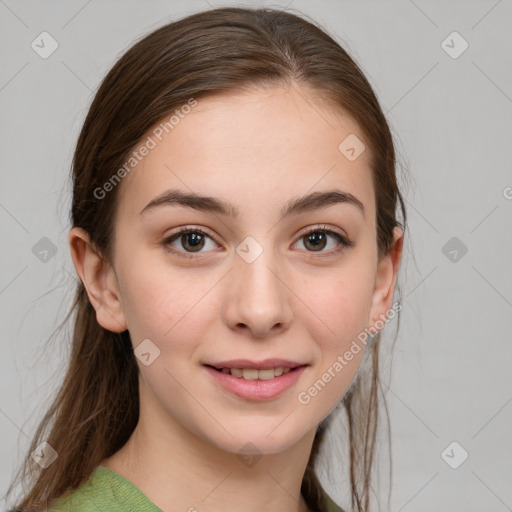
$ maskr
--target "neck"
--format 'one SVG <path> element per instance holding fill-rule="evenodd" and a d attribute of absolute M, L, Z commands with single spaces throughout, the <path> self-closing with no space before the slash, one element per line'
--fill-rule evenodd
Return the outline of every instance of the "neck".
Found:
<path fill-rule="evenodd" d="M 138 424 L 128 442 L 115 454 L 101 463 L 125 477 L 140 489 L 151 501 L 165 512 L 185 511 L 192 512 L 233 512 L 241 510 L 248 512 L 308 512 L 308 508 L 300 492 L 301 485 L 314 439 L 314 431 L 310 432 L 296 443 L 277 453 L 259 453 L 253 456 L 229 452 L 198 436 L 174 421 L 154 414 L 154 404 L 145 410 L 141 400 L 141 410 Z"/>

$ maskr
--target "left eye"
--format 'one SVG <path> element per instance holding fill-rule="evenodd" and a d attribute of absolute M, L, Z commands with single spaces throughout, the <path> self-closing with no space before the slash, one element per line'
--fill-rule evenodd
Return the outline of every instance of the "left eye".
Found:
<path fill-rule="evenodd" d="M 322 251 L 328 246 L 329 238 L 333 239 L 332 245 L 327 249 L 340 249 L 340 247 L 349 247 L 353 246 L 353 243 L 340 234 L 333 230 L 314 228 L 301 236 L 297 243 L 301 240 L 308 251 L 309 252 L 329 252 L 327 251 Z"/>

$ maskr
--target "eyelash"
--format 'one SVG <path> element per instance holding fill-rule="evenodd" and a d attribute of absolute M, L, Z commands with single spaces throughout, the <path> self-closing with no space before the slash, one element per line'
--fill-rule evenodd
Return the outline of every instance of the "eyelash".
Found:
<path fill-rule="evenodd" d="M 201 257 L 201 253 L 192 253 L 175 249 L 175 248 L 169 246 L 177 239 L 186 234 L 194 233 L 203 235 L 211 239 L 216 243 L 218 243 L 215 238 L 199 228 L 181 227 L 178 231 L 163 240 L 162 245 L 175 254 L 177 254 L 182 257 L 191 258 Z M 339 233 L 324 226 L 309 228 L 306 232 L 302 233 L 297 240 L 299 240 L 313 233 L 320 233 L 332 236 L 339 244 L 338 248 L 330 252 L 325 253 L 318 253 L 322 256 L 332 254 L 354 246 L 355 243 Z M 314 254 L 316 251 L 306 251 Z"/>

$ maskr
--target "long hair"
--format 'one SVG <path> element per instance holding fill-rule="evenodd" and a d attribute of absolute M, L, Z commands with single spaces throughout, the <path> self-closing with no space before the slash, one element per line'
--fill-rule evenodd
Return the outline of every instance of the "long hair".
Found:
<path fill-rule="evenodd" d="M 72 162 L 72 197 L 71 224 L 82 228 L 89 234 L 91 242 L 108 263 L 112 261 L 113 226 L 117 197 L 117 187 L 101 200 L 96 192 L 118 171 L 145 134 L 173 112 L 194 99 L 281 84 L 298 84 L 354 119 L 363 133 L 371 155 L 372 182 L 376 197 L 377 244 L 379 257 L 389 253 L 395 226 L 405 227 L 406 212 L 397 181 L 394 143 L 388 124 L 370 84 L 357 64 L 333 38 L 312 22 L 291 13 L 273 9 L 219 8 L 194 14 L 161 27 L 137 41 L 115 64 L 101 83 L 91 104 L 78 139 Z M 101 460 L 111 456 L 127 442 L 137 423 L 139 414 L 138 369 L 128 331 L 118 334 L 106 330 L 99 325 L 83 284 L 80 280 L 69 315 L 75 313 L 71 353 L 64 380 L 37 429 L 18 476 L 29 480 L 30 488 L 13 510 L 20 512 L 39 510 L 70 489 L 74 489 L 88 479 Z M 349 425 L 347 444 L 350 457 L 350 492 L 353 506 L 359 512 L 368 511 L 371 488 L 371 473 L 377 433 L 379 402 L 379 333 L 368 348 L 372 371 L 356 379 L 342 401 Z M 311 509 L 325 512 L 321 486 L 315 471 L 315 461 L 323 440 L 327 420 L 317 431 L 300 491 Z M 43 471 L 29 456 L 44 441 L 58 452 L 58 458 Z M 397 218 L 397 207 L 402 211 L 403 224 Z"/>

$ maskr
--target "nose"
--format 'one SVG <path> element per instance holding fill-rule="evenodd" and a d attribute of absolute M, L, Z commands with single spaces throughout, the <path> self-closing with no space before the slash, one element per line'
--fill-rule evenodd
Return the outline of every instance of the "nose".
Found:
<path fill-rule="evenodd" d="M 241 333 L 245 331 L 255 338 L 265 338 L 276 335 L 288 329 L 292 318 L 292 312 L 290 302 L 290 287 L 276 259 L 272 257 L 271 251 L 264 251 L 255 261 L 249 263 L 237 256 L 234 262 L 234 268 L 229 274 L 230 281 L 227 288 L 223 311 L 225 322 L 231 329 Z"/>

